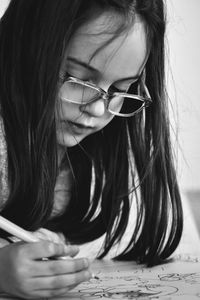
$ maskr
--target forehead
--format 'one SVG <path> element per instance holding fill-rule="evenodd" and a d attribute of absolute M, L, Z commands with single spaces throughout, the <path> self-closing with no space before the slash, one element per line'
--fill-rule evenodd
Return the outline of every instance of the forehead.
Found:
<path fill-rule="evenodd" d="M 102 12 L 99 16 L 90 20 L 79 28 L 74 35 L 69 44 L 67 51 L 67 56 L 73 57 L 90 65 L 106 76 L 111 77 L 115 82 L 118 78 L 127 77 L 140 73 L 144 66 L 147 56 L 147 42 L 145 25 L 141 18 L 137 15 L 135 15 L 133 24 L 126 30 L 117 35 L 115 30 L 120 26 L 119 24 L 122 20 L 121 16 L 114 12 Z"/>

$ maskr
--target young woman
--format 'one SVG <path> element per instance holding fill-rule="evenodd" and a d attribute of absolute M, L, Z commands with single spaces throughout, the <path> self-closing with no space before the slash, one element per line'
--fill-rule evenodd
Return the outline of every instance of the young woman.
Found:
<path fill-rule="evenodd" d="M 167 100 L 165 96 L 164 62 L 165 43 L 165 19 L 164 4 L 162 0 L 75 0 L 12 0 L 0 22 L 0 104 L 1 126 L 1 215 L 22 227 L 33 232 L 41 241 L 34 243 L 9 243 L 10 238 L 5 232 L 1 231 L 2 245 L 0 252 L 0 290 L 27 299 L 64 294 L 79 283 L 90 278 L 89 264 L 86 258 L 75 258 L 71 260 L 42 260 L 43 257 L 52 257 L 64 255 L 74 256 L 78 251 L 76 245 L 81 245 L 104 236 L 104 241 L 98 257 L 102 258 L 111 252 L 114 246 L 120 244 L 131 221 L 131 233 L 122 251 L 116 254 L 115 259 L 133 260 L 151 265 L 161 262 L 172 254 L 179 243 L 182 231 L 182 209 L 173 162 L 170 140 Z M 136 219 L 132 220 L 131 207 Z"/>

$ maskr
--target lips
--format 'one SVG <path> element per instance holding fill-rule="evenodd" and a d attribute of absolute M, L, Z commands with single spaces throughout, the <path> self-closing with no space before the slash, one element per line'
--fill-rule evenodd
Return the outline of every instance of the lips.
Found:
<path fill-rule="evenodd" d="M 67 133 L 75 135 L 87 135 L 91 134 L 91 133 L 96 131 L 95 127 L 93 126 L 89 126 L 82 123 L 78 123 L 70 121 L 66 121 L 62 120 L 61 122 L 60 120 L 58 127 L 57 125 L 57 130 L 60 131 L 60 129 L 63 133 Z"/>
<path fill-rule="evenodd" d="M 94 129 L 94 127 L 83 124 L 78 123 L 74 122 L 68 121 L 68 123 L 71 127 L 72 126 L 82 129 Z"/>

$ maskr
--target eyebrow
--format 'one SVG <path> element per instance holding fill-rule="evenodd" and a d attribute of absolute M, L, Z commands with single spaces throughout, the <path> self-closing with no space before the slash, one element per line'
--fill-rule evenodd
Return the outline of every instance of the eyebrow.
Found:
<path fill-rule="evenodd" d="M 93 72 L 99 73 L 99 70 L 95 68 L 87 63 L 80 60 L 74 57 L 71 56 L 66 59 L 71 62 L 79 65 Z M 141 73 L 134 76 L 130 76 L 123 78 L 117 80 L 117 82 L 130 80 L 134 80 L 134 81 L 139 79 L 141 77 L 142 71 Z"/>

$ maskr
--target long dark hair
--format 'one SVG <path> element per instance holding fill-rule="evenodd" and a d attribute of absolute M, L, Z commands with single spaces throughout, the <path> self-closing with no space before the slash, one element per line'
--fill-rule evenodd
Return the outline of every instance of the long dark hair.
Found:
<path fill-rule="evenodd" d="M 137 218 L 130 241 L 125 250 L 116 259 L 136 260 L 148 264 L 155 264 L 170 256 L 179 243 L 182 231 L 182 210 L 171 148 L 167 104 L 165 92 L 165 22 L 164 4 L 162 0 L 87 0 L 12 0 L 0 23 L 0 94 L 1 116 L 4 122 L 8 151 L 9 199 L 1 214 L 25 228 L 35 230 L 42 226 L 57 231 L 62 231 L 72 243 L 82 243 L 94 240 L 106 233 L 104 248 L 99 257 L 105 256 L 116 242 L 120 241 L 127 227 L 131 203 L 135 200 L 137 209 Z M 53 204 L 54 188 L 58 172 L 55 121 L 55 113 L 59 73 L 66 47 L 76 28 L 87 19 L 87 15 L 94 2 L 104 9 L 110 7 L 123 14 L 125 19 L 132 20 L 135 13 L 139 14 L 144 20 L 151 45 L 149 57 L 146 66 L 146 82 L 153 101 L 152 107 L 133 117 L 125 119 L 117 117 L 101 131 L 88 137 L 78 145 L 68 150 L 67 156 L 71 163 L 76 181 L 73 195 L 67 210 L 59 217 L 50 219 Z M 91 184 L 93 184 L 93 192 L 91 196 Z"/>

